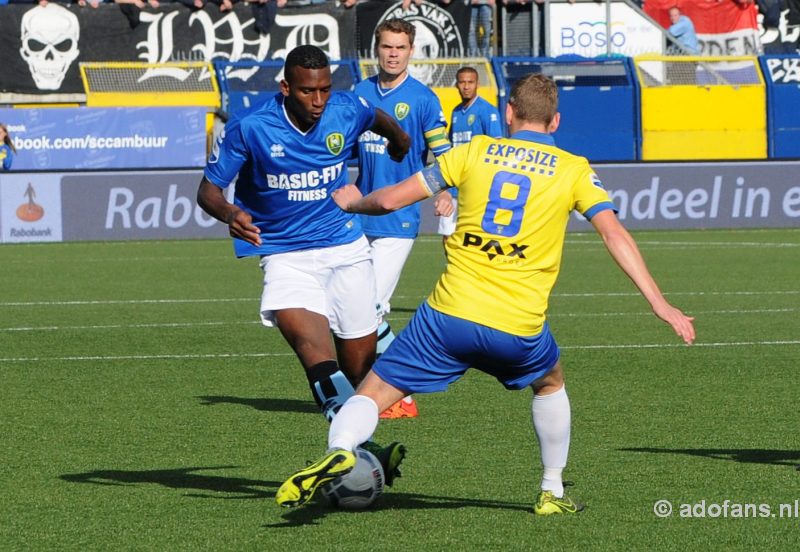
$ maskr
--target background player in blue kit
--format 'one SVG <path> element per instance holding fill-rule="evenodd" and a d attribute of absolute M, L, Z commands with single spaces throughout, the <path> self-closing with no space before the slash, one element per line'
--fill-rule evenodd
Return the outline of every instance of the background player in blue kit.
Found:
<path fill-rule="evenodd" d="M 331 192 L 347 183 L 346 162 L 360 135 L 368 130 L 388 138 L 387 157 L 401 160 L 409 149 L 409 137 L 391 117 L 351 92 L 331 92 L 331 73 L 327 56 L 316 46 L 301 46 L 291 50 L 286 59 L 280 92 L 259 108 L 229 121 L 213 149 L 198 191 L 198 203 L 208 214 L 228 224 L 237 257 L 260 256 L 263 280 L 260 314 L 265 326 L 277 326 L 303 366 L 315 400 L 329 421 L 369 370 L 375 358 L 377 320 L 375 282 L 369 247 L 357 216 L 344 213 L 331 201 Z M 383 451 L 388 484 L 405 450 L 397 442 Z M 236 179 L 234 202 L 229 204 L 222 192 Z"/>
<path fill-rule="evenodd" d="M 359 140 L 359 175 L 357 184 L 364 194 L 401 181 L 422 169 L 426 164 L 429 151 L 438 156 L 451 148 L 446 133 L 446 124 L 441 105 L 436 95 L 425 85 L 408 74 L 408 63 L 413 52 L 416 30 L 412 23 L 399 19 L 388 19 L 375 29 L 375 43 L 380 73 L 359 83 L 355 88 L 356 93 L 394 117 L 411 138 L 411 149 L 401 164 L 392 162 L 385 148 L 383 139 L 372 132 L 365 133 Z M 363 216 L 364 231 L 370 243 L 377 283 L 378 306 L 381 322 L 378 332 L 378 354 L 383 353 L 394 338 L 392 330 L 383 317 L 390 309 L 390 300 L 398 283 L 403 266 L 409 255 L 420 226 L 420 209 L 418 205 L 412 205 L 385 217 Z M 417 416 L 417 407 L 412 398 L 408 397 L 387 410 L 382 416 L 392 418 Z M 437 210 L 441 204 L 447 214 L 452 208 L 449 193 L 437 200 Z"/>
<path fill-rule="evenodd" d="M 478 95 L 479 83 L 478 71 L 471 67 L 465 66 L 457 70 L 456 77 L 456 86 L 462 101 L 452 111 L 449 135 L 453 147 L 470 142 L 473 136 L 482 135 L 498 138 L 502 136 L 502 127 L 498 111 L 493 105 Z M 438 233 L 442 235 L 444 243 L 455 230 L 457 201 L 455 190 L 451 190 L 453 211 L 449 216 L 441 216 L 439 220 Z"/>
<path fill-rule="evenodd" d="M 378 214 L 390 212 L 426 198 L 447 186 L 459 187 L 459 220 L 455 234 L 447 242 L 448 265 L 428 299 L 422 304 L 398 338 L 377 361 L 356 392 L 338 412 L 329 429 L 328 451 L 320 460 L 293 474 L 279 488 L 275 501 L 287 507 L 306 503 L 329 471 L 346 472 L 355 465 L 354 447 L 374 433 L 382 410 L 407 393 L 444 391 L 472 366 L 493 376 L 509 390 L 533 389 L 531 413 L 544 467 L 541 488 L 532 511 L 539 515 L 574 514 L 582 508 L 565 494 L 561 475 L 567 461 L 570 439 L 571 411 L 559 358 L 560 352 L 546 319 L 549 296 L 558 276 L 568 220 L 574 209 L 589 219 L 615 261 L 636 286 L 657 317 L 668 324 L 688 345 L 695 340 L 694 321 L 664 299 L 633 239 L 617 219 L 612 201 L 586 159 L 557 148 L 551 135 L 559 125 L 556 83 L 539 73 L 519 80 L 512 89 L 506 113 L 511 137 L 498 139 L 481 136 L 438 157 L 437 164 L 396 185 L 380 189 L 363 197 L 356 186 L 347 186 L 333 193 L 336 203 L 349 212 Z M 488 449 L 475 445 L 478 458 L 462 458 L 462 464 L 481 471 L 491 460 Z"/>

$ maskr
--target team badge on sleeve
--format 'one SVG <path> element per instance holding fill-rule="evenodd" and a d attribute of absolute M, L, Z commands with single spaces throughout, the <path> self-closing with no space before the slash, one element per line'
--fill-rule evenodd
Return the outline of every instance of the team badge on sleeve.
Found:
<path fill-rule="evenodd" d="M 603 185 L 601 180 L 599 178 L 595 173 L 591 173 L 590 177 L 592 184 L 599 188 L 604 189 L 605 189 Z"/>
<path fill-rule="evenodd" d="M 403 120 L 410 112 L 410 108 L 409 104 L 402 102 L 395 105 L 394 114 L 397 120 Z"/>
<path fill-rule="evenodd" d="M 334 155 L 338 155 L 342 150 L 344 146 L 344 137 L 342 133 L 335 132 L 330 134 L 326 137 L 326 145 L 329 151 Z"/>

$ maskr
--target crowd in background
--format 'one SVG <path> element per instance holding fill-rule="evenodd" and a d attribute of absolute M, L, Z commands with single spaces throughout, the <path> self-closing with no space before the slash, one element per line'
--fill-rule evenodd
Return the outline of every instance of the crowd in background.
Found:
<path fill-rule="evenodd" d="M 351 8 L 364 0 L 0 0 L 0 4 L 37 4 L 44 7 L 50 2 L 66 5 L 77 5 L 83 7 L 96 8 L 103 4 L 117 3 L 133 28 L 139 23 L 139 11 L 148 7 L 156 9 L 163 4 L 180 3 L 194 10 L 204 9 L 207 4 L 215 4 L 221 13 L 232 10 L 235 3 L 243 2 L 251 7 L 255 29 L 262 34 L 267 34 L 274 20 L 278 9 L 286 6 L 297 7 L 323 4 L 333 2 L 344 8 Z M 491 40 L 495 27 L 494 17 L 498 0 L 401 0 L 403 8 L 407 10 L 412 4 L 421 5 L 423 1 L 447 6 L 452 2 L 463 2 L 472 6 L 468 41 L 468 56 L 492 57 L 493 53 Z M 700 54 L 694 23 L 688 15 L 679 10 L 679 1 L 675 0 L 674 7 L 670 8 L 670 23 L 665 26 L 673 39 L 672 54 Z M 765 33 L 776 33 L 781 23 L 781 12 L 793 2 L 800 7 L 800 0 L 727 0 L 744 7 L 756 4 L 761 17 L 761 23 Z M 515 5 L 520 6 L 544 4 L 546 0 L 500 0 L 503 6 Z M 631 0 L 642 9 L 646 0 Z M 539 16 L 543 18 L 545 10 L 541 10 Z M 577 0 L 566 0 L 573 3 Z"/>

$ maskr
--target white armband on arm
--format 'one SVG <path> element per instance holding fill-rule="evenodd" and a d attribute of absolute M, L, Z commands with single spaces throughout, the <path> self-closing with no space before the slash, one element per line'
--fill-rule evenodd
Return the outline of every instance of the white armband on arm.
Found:
<path fill-rule="evenodd" d="M 445 181 L 438 164 L 434 164 L 424 169 L 419 173 L 422 178 L 422 182 L 424 187 L 428 192 L 430 196 L 432 196 L 441 191 L 450 187 Z"/>

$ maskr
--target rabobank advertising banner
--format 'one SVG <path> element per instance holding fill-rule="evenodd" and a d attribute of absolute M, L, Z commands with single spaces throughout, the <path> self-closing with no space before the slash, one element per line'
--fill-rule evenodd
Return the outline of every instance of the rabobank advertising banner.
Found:
<path fill-rule="evenodd" d="M 209 216 L 198 207 L 195 198 L 202 175 L 202 169 L 179 171 L 152 171 L 41 173 L 0 173 L 0 241 L 6 243 L 61 241 L 166 239 L 182 239 L 224 237 L 228 235 L 227 227 Z M 232 199 L 233 185 L 226 190 L 227 198 Z"/>
<path fill-rule="evenodd" d="M 6 124 L 17 150 L 12 169 L 16 171 L 88 170 L 119 169 L 186 168 L 204 166 L 206 159 L 206 109 L 200 107 L 138 108 L 98 108 L 76 107 L 72 108 L 14 108 L 0 109 L 0 120 Z"/>
<path fill-rule="evenodd" d="M 139 171 L 44 173 L 0 173 L 0 241 L 6 243 L 62 241 L 224 238 L 228 236 L 228 227 L 210 217 L 197 206 L 195 197 L 203 170 Z M 617 207 L 620 220 L 631 230 L 671 229 L 800 227 L 800 161 L 772 161 L 766 162 L 694 163 L 596 164 L 596 173 Z M 435 233 L 439 222 L 433 214 L 433 200 L 423 202 L 421 233 Z M 571 231 L 591 231 L 591 225 L 576 213 L 568 224 Z M 232 186 L 226 189 L 226 197 L 232 201 Z"/>
<path fill-rule="evenodd" d="M 677 229 L 800 227 L 800 162 L 795 161 L 769 162 L 616 164 L 596 165 L 595 170 L 604 188 L 608 191 L 618 210 L 617 216 L 628 229 Z M 581 215 L 575 214 L 569 226 L 570 230 L 591 231 L 591 226 Z"/>
<path fill-rule="evenodd" d="M 43 242 L 62 241 L 61 174 L 25 174 L 4 173 L 0 175 L 0 240 L 4 243 Z"/>

